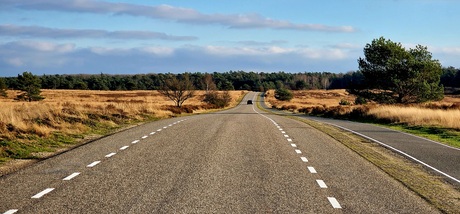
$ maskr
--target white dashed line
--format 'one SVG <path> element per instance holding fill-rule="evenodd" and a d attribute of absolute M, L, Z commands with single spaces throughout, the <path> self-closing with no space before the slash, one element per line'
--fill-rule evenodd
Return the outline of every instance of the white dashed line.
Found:
<path fill-rule="evenodd" d="M 166 126 L 164 127 L 163 128 L 163 129 L 167 129 L 169 127 Z"/>
<path fill-rule="evenodd" d="M 290 136 L 288 135 L 284 135 L 284 137 L 288 138 Z"/>
<path fill-rule="evenodd" d="M 307 167 L 310 173 L 315 174 L 317 173 L 316 169 L 313 167 L 309 166 Z"/>
<path fill-rule="evenodd" d="M 283 129 L 281 128 L 278 129 L 281 131 L 283 131 Z"/>
<path fill-rule="evenodd" d="M 17 212 L 19 210 L 17 209 L 12 209 L 7 211 L 3 214 L 13 214 Z"/>
<path fill-rule="evenodd" d="M 63 180 L 68 181 L 72 179 L 80 174 L 80 172 L 76 172 L 74 173 L 73 173 L 70 175 L 64 178 Z"/>
<path fill-rule="evenodd" d="M 39 193 L 31 197 L 32 198 L 36 199 L 40 198 L 54 190 L 54 188 L 48 188 Z"/>
<path fill-rule="evenodd" d="M 163 131 L 162 130 L 162 129 L 158 129 L 157 132 Z"/>
<path fill-rule="evenodd" d="M 86 166 L 89 167 L 90 167 L 90 168 L 95 166 L 101 162 L 102 161 L 94 161 L 94 162 Z"/>
<path fill-rule="evenodd" d="M 287 140 L 288 142 L 292 142 L 292 139 L 288 138 Z"/>
<path fill-rule="evenodd" d="M 124 150 L 128 148 L 130 146 L 124 146 L 120 148 L 120 150 Z"/>
<path fill-rule="evenodd" d="M 117 153 L 110 153 L 108 154 L 104 157 L 109 158 L 115 155 Z"/>
<path fill-rule="evenodd" d="M 143 136 L 142 139 L 144 139 L 148 138 L 148 136 Z"/>
<path fill-rule="evenodd" d="M 283 134 L 287 133 L 285 131 L 281 131 L 282 135 Z"/>
<path fill-rule="evenodd" d="M 153 135 L 157 132 L 151 132 L 150 135 Z"/>
<path fill-rule="evenodd" d="M 316 181 L 320 187 L 321 188 L 327 188 L 327 186 L 323 180 L 316 180 Z"/>
<path fill-rule="evenodd" d="M 308 159 L 305 157 L 301 157 L 301 160 L 304 162 L 308 162 Z"/>
<path fill-rule="evenodd" d="M 301 150 L 296 149 L 295 151 L 297 154 L 301 154 L 302 153 Z"/>
<path fill-rule="evenodd" d="M 130 143 L 135 144 L 139 142 L 139 140 L 136 140 Z"/>
<path fill-rule="evenodd" d="M 336 198 L 332 197 L 327 197 L 329 201 L 333 207 L 333 208 L 337 208 L 338 209 L 342 208 L 340 204 L 339 203 Z"/>
<path fill-rule="evenodd" d="M 174 125 L 172 124 L 167 125 L 170 127 Z"/>
<path fill-rule="evenodd" d="M 296 148 L 297 147 L 296 144 L 291 144 L 292 147 Z"/>

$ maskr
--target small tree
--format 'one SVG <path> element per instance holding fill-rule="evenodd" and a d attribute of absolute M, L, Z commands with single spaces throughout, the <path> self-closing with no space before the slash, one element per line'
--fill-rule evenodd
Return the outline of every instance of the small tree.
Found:
<path fill-rule="evenodd" d="M 351 91 L 354 93 L 378 102 L 391 103 L 412 103 L 423 102 L 431 100 L 438 100 L 443 98 L 443 88 L 440 84 L 440 77 L 442 73 L 441 65 L 438 60 L 433 60 L 431 54 L 426 47 L 418 45 L 413 49 L 406 50 L 400 43 L 396 43 L 381 37 L 381 38 L 373 40 L 371 44 L 367 44 L 364 49 L 365 59 L 358 58 L 359 68 L 364 77 L 364 83 L 363 88 Z"/>
<path fill-rule="evenodd" d="M 182 107 L 182 104 L 188 99 L 194 96 L 194 88 L 192 83 L 190 80 L 188 75 L 184 75 L 183 79 L 178 79 L 176 76 L 172 75 L 169 78 L 164 81 L 159 91 L 160 93 L 166 97 L 174 102 L 176 107 Z"/>
<path fill-rule="evenodd" d="M 22 91 L 22 93 L 17 96 L 18 101 L 19 100 L 25 100 L 29 102 L 43 100 L 45 98 L 40 95 L 41 91 L 40 89 L 41 87 L 41 80 L 36 76 L 29 72 L 25 72 L 21 75 L 18 75 L 18 89 Z"/>
<path fill-rule="evenodd" d="M 7 86 L 5 80 L 2 78 L 0 78 L 0 96 L 7 97 Z"/>
<path fill-rule="evenodd" d="M 275 98 L 282 101 L 290 101 L 293 97 L 293 93 L 287 89 L 283 88 L 281 88 L 276 90 L 275 91 Z"/>

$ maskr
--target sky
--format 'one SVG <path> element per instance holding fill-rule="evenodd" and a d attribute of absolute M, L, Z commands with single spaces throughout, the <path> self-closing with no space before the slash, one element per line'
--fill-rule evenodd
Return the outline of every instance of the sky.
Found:
<path fill-rule="evenodd" d="M 427 47 L 435 59 L 439 60 L 444 67 L 453 66 L 460 69 L 460 12 L 460 1 L 456 0 L 251 0 L 244 1 L 214 0 L 174 0 L 168 1 L 150 0 L 0 0 L 0 76 L 16 76 L 27 70 L 35 75 L 52 74 L 131 74 L 162 73 L 247 71 L 262 72 L 325 72 L 344 73 L 358 69 L 357 59 L 363 56 L 363 48 L 374 39 L 381 37 L 400 43 L 407 48 L 412 48 L 419 44 Z"/>

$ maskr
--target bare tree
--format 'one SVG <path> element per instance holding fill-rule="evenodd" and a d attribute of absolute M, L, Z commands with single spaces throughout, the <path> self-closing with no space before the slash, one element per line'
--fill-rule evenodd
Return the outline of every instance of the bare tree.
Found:
<path fill-rule="evenodd" d="M 194 96 L 194 88 L 192 83 L 190 80 L 188 75 L 184 75 L 183 79 L 178 79 L 176 76 L 172 75 L 169 79 L 165 80 L 159 92 L 166 97 L 171 100 L 174 101 L 175 105 L 180 108 L 185 101 L 190 98 Z"/>
<path fill-rule="evenodd" d="M 210 91 L 216 90 L 217 87 L 216 86 L 213 80 L 212 75 L 207 73 L 208 74 L 205 74 L 203 78 L 203 82 L 205 86 L 206 93 L 208 93 Z"/>

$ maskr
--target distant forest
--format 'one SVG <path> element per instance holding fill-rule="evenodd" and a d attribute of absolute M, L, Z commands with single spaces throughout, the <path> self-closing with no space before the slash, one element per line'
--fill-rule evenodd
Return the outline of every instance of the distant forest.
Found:
<path fill-rule="evenodd" d="M 94 90 L 156 90 L 160 88 L 163 81 L 173 74 L 180 79 L 187 74 L 197 90 L 206 90 L 205 75 L 210 74 L 215 85 L 218 90 L 241 90 L 264 91 L 271 89 L 275 89 L 284 87 L 293 90 L 316 89 L 348 89 L 355 85 L 359 85 L 363 80 L 363 76 L 359 71 L 344 73 L 316 72 L 294 73 L 280 72 L 266 73 L 262 72 L 228 71 L 230 72 L 199 73 L 201 72 L 176 74 L 171 73 L 123 75 L 98 74 L 90 75 L 86 74 L 74 75 L 46 75 L 38 76 L 41 81 L 41 89 L 71 89 Z M 460 69 L 453 67 L 443 68 L 443 73 L 441 77 L 441 84 L 446 88 L 460 88 Z M 17 77 L 6 77 L 5 81 L 8 88 L 13 89 L 18 89 Z M 445 90 L 447 92 L 452 90 Z"/>

